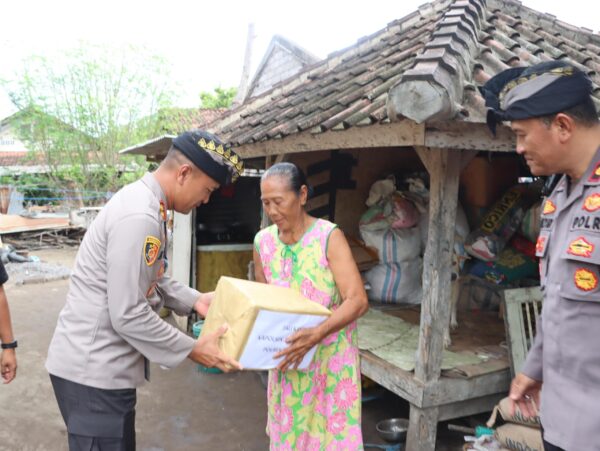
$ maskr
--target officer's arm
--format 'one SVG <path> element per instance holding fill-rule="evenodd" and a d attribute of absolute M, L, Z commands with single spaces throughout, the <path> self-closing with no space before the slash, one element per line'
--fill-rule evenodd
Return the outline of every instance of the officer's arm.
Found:
<path fill-rule="evenodd" d="M 158 221 L 149 215 L 138 214 L 126 216 L 108 229 L 107 252 L 107 265 L 108 307 L 112 325 L 116 332 L 141 353 L 150 360 L 169 367 L 177 366 L 190 354 L 195 342 L 192 338 L 166 323 L 152 310 L 146 299 L 146 295 L 153 281 L 152 278 L 158 261 L 149 261 L 146 257 L 146 243 L 158 239 L 160 235 Z"/>
<path fill-rule="evenodd" d="M 161 297 L 165 303 L 165 307 L 175 311 L 179 315 L 185 316 L 192 312 L 195 303 L 199 298 L 201 293 L 190 287 L 167 276 L 163 276 L 157 283 L 157 287 Z"/>

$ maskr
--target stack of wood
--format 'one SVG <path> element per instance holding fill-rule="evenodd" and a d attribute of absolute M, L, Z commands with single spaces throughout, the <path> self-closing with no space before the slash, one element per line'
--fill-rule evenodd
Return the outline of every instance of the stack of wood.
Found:
<path fill-rule="evenodd" d="M 68 246 L 79 246 L 86 229 L 72 228 L 74 229 L 51 230 L 31 232 L 24 232 L 6 235 L 2 235 L 2 242 L 13 246 L 18 250 L 25 250 L 33 251 L 45 249 L 51 249 L 60 248 Z"/>

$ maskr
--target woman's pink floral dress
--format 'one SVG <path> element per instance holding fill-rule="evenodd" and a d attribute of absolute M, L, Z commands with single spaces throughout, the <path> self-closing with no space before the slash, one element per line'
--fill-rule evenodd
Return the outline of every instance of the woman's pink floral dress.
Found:
<path fill-rule="evenodd" d="M 275 370 L 270 371 L 268 389 L 268 417 L 267 432 L 270 437 L 270 451 L 292 450 L 297 451 L 345 450 L 352 451 L 363 449 L 361 427 L 361 398 L 359 360 L 355 321 L 345 328 L 325 338 L 318 347 L 309 370 L 304 372 L 293 370 L 282 372 Z M 331 233 L 337 226 L 326 220 L 317 219 L 299 242 L 289 246 L 280 241 L 276 225 L 263 229 L 256 235 L 255 246 L 260 256 L 267 283 L 289 287 L 300 291 L 304 296 L 333 310 L 339 307 L 341 299 L 326 257 L 328 240 Z"/>

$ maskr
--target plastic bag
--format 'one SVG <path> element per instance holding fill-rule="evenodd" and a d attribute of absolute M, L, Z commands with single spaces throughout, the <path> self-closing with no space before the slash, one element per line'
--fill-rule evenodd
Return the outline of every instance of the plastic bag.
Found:
<path fill-rule="evenodd" d="M 422 272 L 423 266 L 421 257 L 414 258 L 416 259 L 401 262 L 382 264 L 377 265 L 365 273 L 365 278 L 371 287 L 368 293 L 369 300 L 388 303 L 406 303 L 417 304 L 421 302 L 422 294 Z"/>
<path fill-rule="evenodd" d="M 499 201 L 497 201 L 483 219 L 479 227 L 469 235 L 465 243 L 465 248 L 470 255 L 484 261 L 493 261 L 498 258 L 507 243 L 518 229 L 526 212 L 535 200 L 535 196 L 530 187 L 523 185 L 516 185 L 506 192 Z"/>

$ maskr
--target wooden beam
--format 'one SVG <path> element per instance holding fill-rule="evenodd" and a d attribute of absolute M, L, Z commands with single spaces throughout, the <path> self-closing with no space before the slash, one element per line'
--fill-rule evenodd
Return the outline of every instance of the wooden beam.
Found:
<path fill-rule="evenodd" d="M 422 407 L 438 406 L 453 403 L 465 401 L 472 398 L 477 398 L 500 393 L 506 394 L 510 387 L 511 376 L 509 367 L 499 371 L 495 371 L 487 374 L 465 379 L 459 378 L 442 377 L 437 381 L 432 383 L 426 387 L 423 394 Z"/>
<path fill-rule="evenodd" d="M 411 404 L 409 416 L 409 424 L 405 451 L 435 451 L 437 427 L 439 412 L 437 407 L 427 408 L 423 409 Z"/>
<path fill-rule="evenodd" d="M 433 163 L 430 161 L 432 160 L 431 153 L 431 149 L 427 147 L 421 146 L 415 146 L 414 148 L 417 154 L 428 172 L 431 172 L 430 169 L 431 168 Z"/>
<path fill-rule="evenodd" d="M 453 251 L 458 194 L 458 188 L 461 158 L 459 152 L 445 149 L 430 149 L 428 167 L 430 177 L 429 232 L 424 262 L 423 283 L 423 297 L 421 307 L 420 332 L 415 371 L 415 377 L 426 385 L 439 380 L 442 357 L 444 328 L 449 321 L 450 309 L 451 256 Z"/>
<path fill-rule="evenodd" d="M 486 124 L 478 123 L 472 123 L 461 121 L 453 121 L 434 124 L 429 124 L 425 132 L 424 146 L 451 149 L 468 149 L 484 151 L 513 152 L 515 151 L 516 144 L 513 132 L 507 126 L 499 126 L 495 138 L 491 133 Z"/>
<path fill-rule="evenodd" d="M 342 131 L 328 131 L 321 133 L 312 133 L 308 131 L 294 134 L 278 139 L 270 139 L 266 141 L 238 146 L 235 151 L 243 158 L 279 154 L 298 153 L 323 150 L 365 148 L 414 146 L 424 144 L 424 136 L 425 128 L 423 124 L 417 124 L 409 120 L 403 120 L 398 122 L 383 124 L 377 124 L 361 127 L 356 126 Z"/>
<path fill-rule="evenodd" d="M 267 155 L 265 158 L 265 170 L 269 169 L 273 164 L 280 162 L 276 160 L 281 157 L 282 157 L 281 153 L 280 155 Z M 261 207 L 261 221 L 260 228 L 263 229 L 271 225 L 271 222 L 263 207 Z"/>
<path fill-rule="evenodd" d="M 361 373 L 405 400 L 421 407 L 424 387 L 419 381 L 415 380 L 412 372 L 405 371 L 376 356 L 368 351 L 361 351 Z"/>
<path fill-rule="evenodd" d="M 497 405 L 499 401 L 506 397 L 506 392 L 503 392 L 478 398 L 474 398 L 459 402 L 443 405 L 438 408 L 438 422 L 469 416 L 492 411 L 495 405 Z"/>

